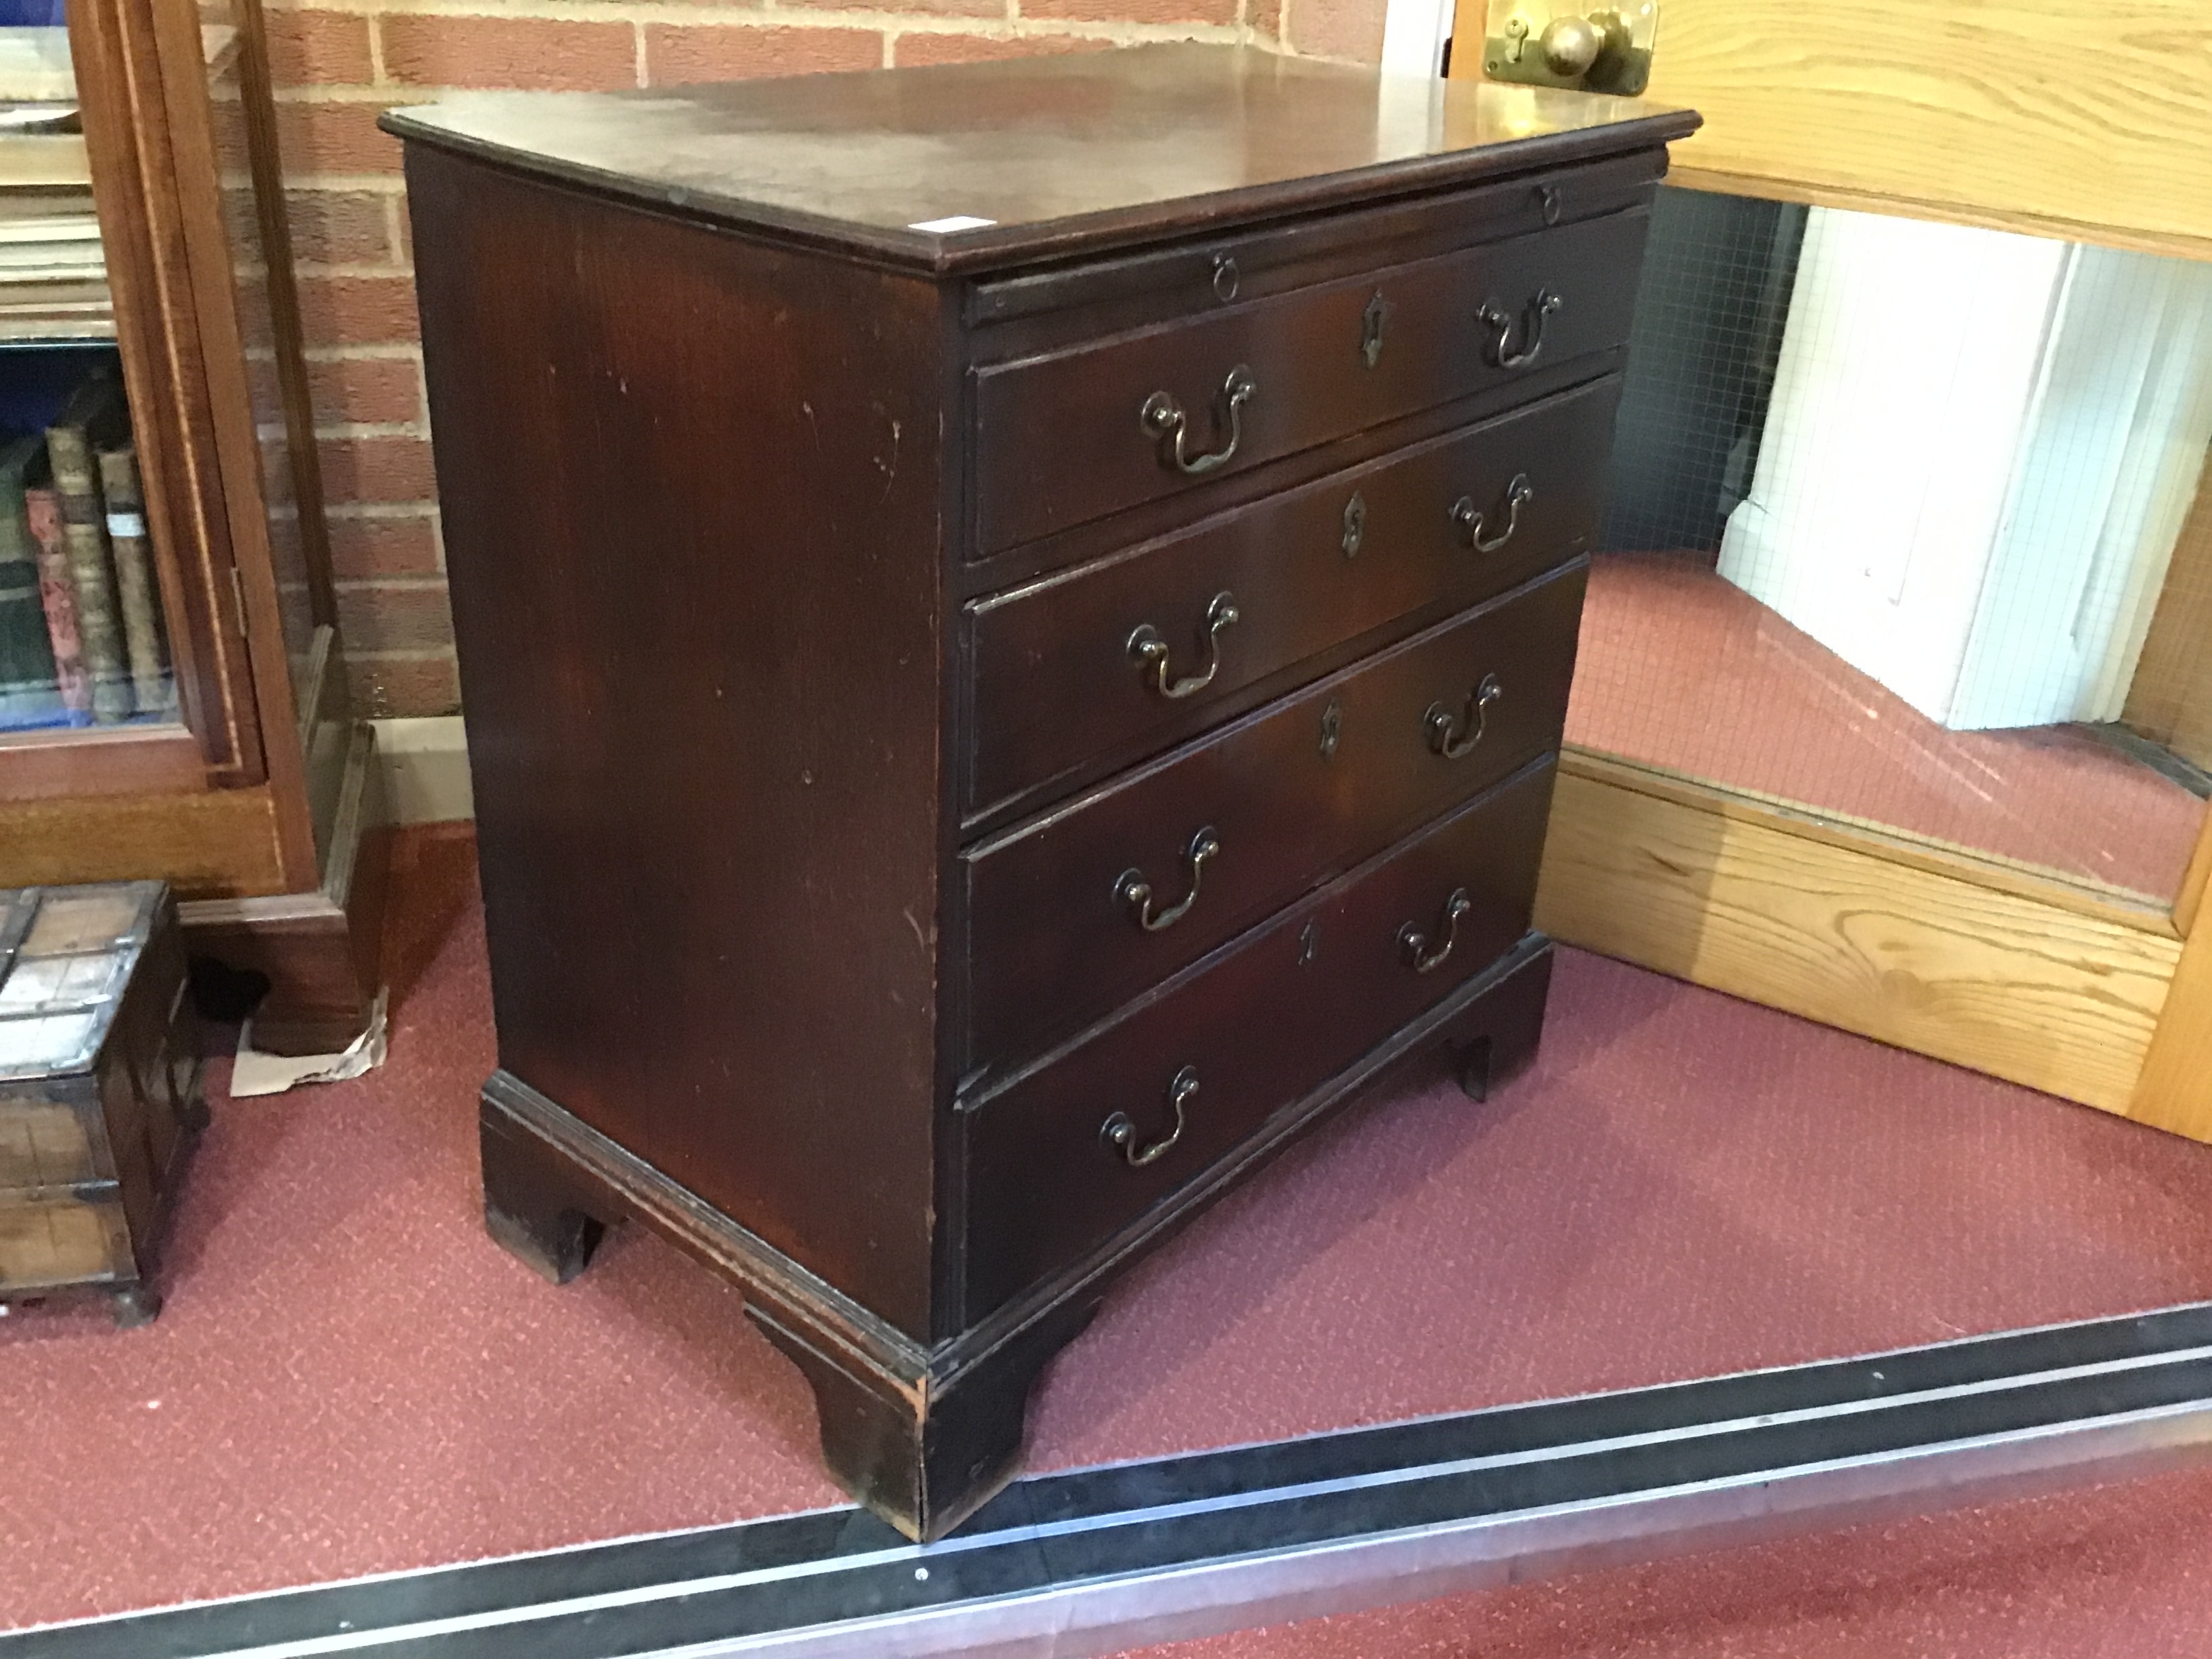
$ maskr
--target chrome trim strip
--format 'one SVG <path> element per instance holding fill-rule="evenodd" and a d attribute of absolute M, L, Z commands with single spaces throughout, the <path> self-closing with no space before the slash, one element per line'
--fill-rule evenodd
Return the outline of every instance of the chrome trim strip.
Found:
<path fill-rule="evenodd" d="M 652 1650 L 635 1659 L 929 1659 L 954 1653 L 969 1659 L 1084 1659 L 1151 1644 L 1507 1585 L 1528 1580 L 2065 1488 L 2093 1463 L 2100 1481 L 2212 1460 L 2212 1401 L 2100 1421 L 1729 1479 L 1627 1498 L 1525 1511 L 1053 1588 L 1031 1594 L 862 1621 Z"/>
<path fill-rule="evenodd" d="M 1594 1411 L 1548 1401 L 1127 1465 L 1031 1477 L 980 1517 L 987 1528 L 918 1547 L 854 1511 L 820 1511 L 0 1634 L 0 1659 L 143 1651 L 217 1659 L 311 1659 L 349 1653 L 416 1659 L 578 1652 L 601 1638 L 635 1658 L 759 1654 L 902 1659 L 953 1652 L 1056 1659 L 1421 1597 L 2129 1474 L 2212 1455 L 2212 1304 L 2039 1329 L 2073 1340 L 2020 1346 L 2017 1332 L 1739 1375 L 1773 1382 L 1749 1392 L 1720 1377 L 1581 1397 Z M 837 1618 L 839 1609 L 903 1600 L 890 1574 L 910 1567 L 945 1599 L 868 1617 Z M 1978 1346 L 1996 1365 L 2032 1358 L 2042 1369 L 2009 1372 L 1924 1359 Z M 1655 1422 L 1661 1427 L 1562 1441 L 1554 1432 Z M 697 1641 L 724 1614 L 751 1632 Z M 1694 1475 L 1701 1458 L 1711 1478 L 1634 1487 L 1638 1478 Z M 1685 1422 L 1693 1401 L 1736 1412 Z M 1916 1389 L 1899 1382 L 1963 1374 L 1970 1380 Z M 2066 1365 L 2068 1352 L 2110 1356 Z"/>

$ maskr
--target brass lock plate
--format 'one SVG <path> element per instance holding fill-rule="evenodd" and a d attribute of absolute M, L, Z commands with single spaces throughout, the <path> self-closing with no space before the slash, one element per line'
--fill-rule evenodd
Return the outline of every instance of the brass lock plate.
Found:
<path fill-rule="evenodd" d="M 1486 78 L 1498 82 L 1632 96 L 1640 95 L 1648 85 L 1657 24 L 1657 0 L 1632 0 L 1632 3 L 1580 10 L 1589 0 L 1489 0 L 1482 69 Z"/>

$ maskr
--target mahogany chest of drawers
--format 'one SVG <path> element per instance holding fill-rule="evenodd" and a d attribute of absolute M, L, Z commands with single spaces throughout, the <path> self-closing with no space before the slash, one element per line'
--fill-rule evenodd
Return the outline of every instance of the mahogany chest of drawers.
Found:
<path fill-rule="evenodd" d="M 1448 1059 L 1478 1097 L 1534 1050 L 1550 961 L 1528 922 L 1650 199 L 1690 116 L 1569 94 L 1406 80 L 1231 48 L 1176 47 L 623 94 L 483 94 L 386 118 L 405 141 L 427 369 L 476 798 L 501 1063 L 482 1098 L 486 1215 L 494 1235 L 556 1281 L 580 1271 L 606 1223 L 642 1218 L 744 1287 L 749 1313 L 811 1377 L 832 1473 L 912 1535 L 941 1534 L 1012 1473 L 1030 1383 L 1130 1262 L 1353 1093 L 1401 1063 Z"/>

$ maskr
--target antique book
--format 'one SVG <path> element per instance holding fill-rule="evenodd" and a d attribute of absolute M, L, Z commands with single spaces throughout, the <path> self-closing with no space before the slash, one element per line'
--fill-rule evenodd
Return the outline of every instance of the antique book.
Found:
<path fill-rule="evenodd" d="M 62 504 L 51 484 L 33 484 L 22 493 L 24 520 L 38 562 L 38 597 L 46 608 L 46 640 L 53 647 L 53 679 L 70 726 L 86 726 L 93 718 L 93 676 L 84 664 L 84 641 L 77 633 L 77 578 L 69 571 L 69 546 L 62 537 Z"/>
<path fill-rule="evenodd" d="M 121 417 L 121 386 L 113 375 L 101 371 L 88 378 L 72 395 L 46 434 L 52 483 L 58 500 L 64 545 L 76 593 L 79 639 L 90 681 L 94 720 L 111 723 L 129 718 L 134 708 L 130 667 L 91 434 L 94 429 L 109 430 Z"/>
<path fill-rule="evenodd" d="M 50 483 L 39 483 L 24 489 L 24 514 L 36 562 L 49 640 L 55 660 L 57 687 L 67 724 L 88 724 L 92 719 L 92 690 L 89 672 L 85 664 L 78 624 L 76 591 L 63 532 L 58 496 Z"/>
<path fill-rule="evenodd" d="M 161 623 L 161 600 L 146 529 L 143 490 L 133 446 L 103 447 L 97 457 L 118 602 L 135 702 L 141 714 L 173 714 L 176 701 Z"/>
<path fill-rule="evenodd" d="M 9 286 L 44 282 L 104 281 L 106 270 L 99 227 L 88 203 L 83 213 L 58 213 L 33 216 L 0 211 L 0 283 Z"/>
<path fill-rule="evenodd" d="M 107 286 L 102 240 L 89 190 L 0 191 L 0 339 L 53 337 L 109 337 L 113 334 L 112 295 Z"/>
<path fill-rule="evenodd" d="M 38 454 L 40 441 L 33 434 L 0 449 L 0 730 L 61 724 L 65 717 L 41 594 L 37 554 L 30 537 L 23 505 L 23 477 Z"/>

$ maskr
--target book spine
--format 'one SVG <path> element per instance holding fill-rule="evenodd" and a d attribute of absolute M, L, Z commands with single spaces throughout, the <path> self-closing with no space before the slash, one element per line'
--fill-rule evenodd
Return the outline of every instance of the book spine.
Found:
<path fill-rule="evenodd" d="M 87 434 L 82 427 L 57 427 L 47 433 L 49 462 L 62 517 L 64 541 L 76 593 L 79 635 L 85 665 L 91 677 L 93 714 L 97 721 L 113 722 L 127 719 L 134 709 L 129 668 L 97 477 Z"/>
<path fill-rule="evenodd" d="M 33 541 L 49 640 L 56 667 L 56 680 L 63 708 L 80 724 L 92 719 L 92 680 L 84 661 L 79 630 L 76 588 L 63 532 L 58 501 L 53 489 L 40 487 L 26 491 L 27 529 Z"/>
<path fill-rule="evenodd" d="M 176 700 L 162 627 L 159 592 L 146 532 L 143 492 L 133 447 L 127 447 L 100 452 L 99 464 L 106 510 L 105 523 L 110 542 L 126 651 L 136 704 L 141 714 L 167 714 L 174 713 Z"/>
<path fill-rule="evenodd" d="M 53 655 L 45 622 L 36 564 L 21 547 L 0 547 L 0 726 L 15 726 L 56 723 L 62 714 Z"/>

